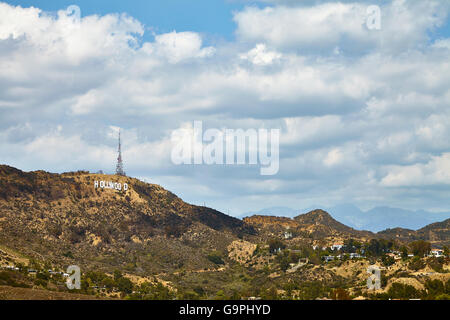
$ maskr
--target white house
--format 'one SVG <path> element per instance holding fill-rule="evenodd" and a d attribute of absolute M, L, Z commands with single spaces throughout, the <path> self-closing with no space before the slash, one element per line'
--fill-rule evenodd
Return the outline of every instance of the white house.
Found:
<path fill-rule="evenodd" d="M 293 236 L 292 232 L 285 232 L 284 234 L 284 238 L 287 240 L 293 238 Z"/>
<path fill-rule="evenodd" d="M 432 249 L 429 256 L 438 258 L 440 257 L 444 257 L 444 250 L 440 249 Z"/>
<path fill-rule="evenodd" d="M 331 245 L 331 249 L 334 250 L 341 250 L 344 246 L 344 244 L 342 243 L 335 243 L 335 245 L 334 243 L 332 247 Z"/>

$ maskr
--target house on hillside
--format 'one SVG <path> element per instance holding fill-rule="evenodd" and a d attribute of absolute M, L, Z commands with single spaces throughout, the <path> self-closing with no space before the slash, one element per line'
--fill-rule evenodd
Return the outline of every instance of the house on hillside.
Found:
<path fill-rule="evenodd" d="M 401 255 L 393 253 L 390 253 L 386 254 L 386 255 L 394 259 L 395 260 L 399 260 L 401 259 Z"/>
<path fill-rule="evenodd" d="M 336 243 L 332 245 L 331 248 L 333 251 L 337 251 L 341 250 L 344 246 L 344 244 L 342 243 Z"/>
<path fill-rule="evenodd" d="M 293 238 L 293 236 L 292 232 L 288 232 L 290 231 L 284 233 L 284 239 L 288 240 L 289 239 Z"/>
<path fill-rule="evenodd" d="M 429 257 L 434 257 L 438 258 L 440 257 L 444 257 L 444 250 L 440 249 L 432 249 L 429 255 Z"/>

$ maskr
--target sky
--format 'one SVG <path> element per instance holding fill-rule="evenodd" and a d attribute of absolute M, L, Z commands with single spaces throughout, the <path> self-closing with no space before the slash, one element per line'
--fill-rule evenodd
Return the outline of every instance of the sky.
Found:
<path fill-rule="evenodd" d="M 437 0 L 351 1 L 274 0 L 258 1 L 233 0 L 101 1 L 35 1 L 0 1 L 0 162 L 27 171 L 43 169 L 52 172 L 82 170 L 114 172 L 119 127 L 122 132 L 125 170 L 131 176 L 162 185 L 188 202 L 208 206 L 233 215 L 269 207 L 307 208 L 315 205 L 329 207 L 351 202 L 363 209 L 382 206 L 450 212 L 450 2 Z M 177 166 L 171 161 L 172 131 L 192 126 L 193 121 L 203 121 L 205 128 L 280 129 L 280 170 L 276 176 L 260 176 L 260 167 L 215 165 Z M 374 3 L 381 7 L 381 29 L 367 28 L 367 8 Z M 68 5 L 79 6 L 81 14 L 80 21 L 66 12 Z"/>

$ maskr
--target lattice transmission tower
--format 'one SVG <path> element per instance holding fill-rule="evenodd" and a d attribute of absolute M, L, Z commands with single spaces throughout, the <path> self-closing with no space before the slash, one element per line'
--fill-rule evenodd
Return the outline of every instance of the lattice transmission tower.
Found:
<path fill-rule="evenodd" d="M 116 169 L 116 175 L 122 176 L 126 176 L 126 174 L 124 170 L 121 148 L 121 133 L 119 129 L 119 136 L 118 151 L 118 155 Z"/>

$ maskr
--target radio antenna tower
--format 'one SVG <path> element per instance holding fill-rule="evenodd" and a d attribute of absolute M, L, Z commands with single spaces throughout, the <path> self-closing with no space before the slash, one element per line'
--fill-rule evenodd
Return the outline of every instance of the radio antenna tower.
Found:
<path fill-rule="evenodd" d="M 116 175 L 122 176 L 126 176 L 126 174 L 124 171 L 123 161 L 122 157 L 121 146 L 121 133 L 119 129 L 119 139 L 118 150 L 118 154 L 116 170 Z"/>

